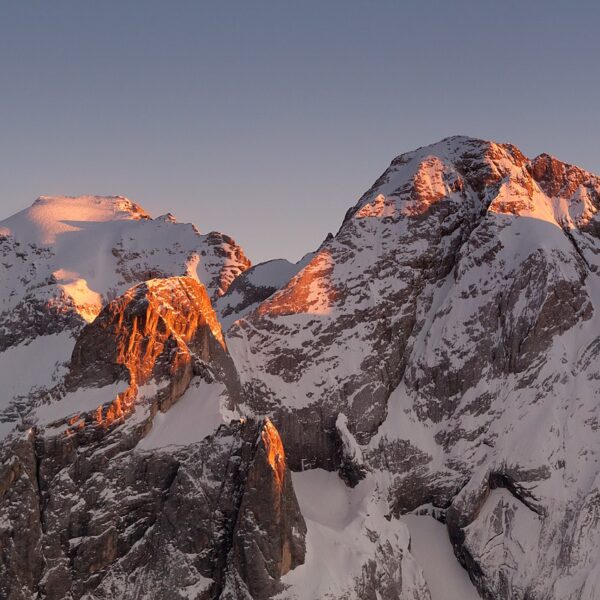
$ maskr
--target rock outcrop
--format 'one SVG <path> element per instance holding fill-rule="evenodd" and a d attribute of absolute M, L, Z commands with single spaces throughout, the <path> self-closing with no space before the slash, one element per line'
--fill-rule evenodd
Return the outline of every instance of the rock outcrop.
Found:
<path fill-rule="evenodd" d="M 83 329 L 74 347 L 69 376 L 65 379 L 67 391 L 83 387 L 102 387 L 124 379 L 129 385 L 109 407 L 104 407 L 95 414 L 97 422 L 107 426 L 116 419 L 126 417 L 131 410 L 140 386 L 152 381 L 160 385 L 167 382 L 158 395 L 158 409 L 167 410 L 187 388 L 194 374 L 200 374 L 203 366 L 217 372 L 219 379 L 227 383 L 233 400 L 239 394 L 235 369 L 226 351 L 220 326 L 204 287 L 195 279 L 188 277 L 154 279 L 140 284 L 106 306 L 97 318 Z"/>
<path fill-rule="evenodd" d="M 306 526 L 298 505 L 280 436 L 274 425 L 266 418 L 260 432 L 254 456 L 247 472 L 233 536 L 233 544 L 229 554 L 225 588 L 220 597 L 223 600 L 269 597 L 282 590 L 281 577 L 304 562 Z"/>

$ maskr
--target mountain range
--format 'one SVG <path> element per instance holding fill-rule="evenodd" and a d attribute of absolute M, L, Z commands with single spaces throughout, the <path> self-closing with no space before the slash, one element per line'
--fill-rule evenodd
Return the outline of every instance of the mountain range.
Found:
<path fill-rule="evenodd" d="M 397 600 L 593 600 L 600 597 L 600 370 L 600 177 L 546 154 L 530 159 L 514 146 L 456 135 L 397 157 L 343 218 L 340 229 L 294 264 L 280 258 L 253 266 L 241 247 L 227 235 L 178 222 L 171 213 L 155 218 L 126 197 L 40 197 L 28 208 L 0 223 L 0 599 Z"/>

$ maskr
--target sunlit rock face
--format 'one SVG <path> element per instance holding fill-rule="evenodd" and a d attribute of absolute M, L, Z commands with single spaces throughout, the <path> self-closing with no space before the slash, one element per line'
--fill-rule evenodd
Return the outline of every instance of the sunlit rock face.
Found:
<path fill-rule="evenodd" d="M 309 253 L 296 263 L 292 263 L 284 259 L 277 259 L 257 264 L 245 271 L 233 281 L 225 293 L 215 301 L 215 308 L 225 332 L 233 323 L 253 310 L 264 301 L 289 282 L 291 278 L 307 265 L 315 253 Z"/>
<path fill-rule="evenodd" d="M 294 492 L 290 473 L 286 463 L 284 448 L 278 432 L 274 425 L 267 418 L 260 432 L 255 453 L 246 477 L 233 538 L 234 542 L 229 556 L 225 587 L 220 598 L 224 600 L 235 600 L 239 598 L 253 598 L 268 597 L 285 589 L 280 582 L 281 577 L 304 562 L 306 527 Z"/>
<path fill-rule="evenodd" d="M 187 388 L 194 373 L 194 361 L 209 363 L 230 375 L 229 386 L 235 386 L 235 371 L 225 351 L 220 325 L 212 308 L 210 300 L 203 286 L 195 279 L 187 277 L 155 279 L 138 285 L 108 305 L 93 323 L 84 328 L 77 341 L 72 356 L 70 373 L 66 382 L 67 390 L 82 387 L 101 387 L 122 379 L 130 385 L 108 408 L 99 409 L 96 416 L 98 423 L 108 425 L 116 419 L 125 417 L 132 409 L 139 386 L 152 380 L 159 384 L 166 380 L 167 387 L 160 397 L 160 408 L 165 411 Z"/>

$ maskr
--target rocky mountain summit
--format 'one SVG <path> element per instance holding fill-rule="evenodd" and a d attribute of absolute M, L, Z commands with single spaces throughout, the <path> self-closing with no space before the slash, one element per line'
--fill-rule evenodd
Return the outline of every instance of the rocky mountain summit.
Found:
<path fill-rule="evenodd" d="M 600 467 L 598 355 L 600 351 L 600 178 L 545 154 L 529 160 L 515 146 L 455 136 L 398 157 L 346 215 L 338 232 L 296 265 L 278 259 L 252 267 L 240 247 L 222 233 L 203 234 L 169 216 L 152 219 L 141 207 L 122 197 L 40 198 L 32 207 L 0 223 L 0 371 L 4 385 L 0 403 L 0 598 L 339 600 L 592 600 L 600 597 Z"/>

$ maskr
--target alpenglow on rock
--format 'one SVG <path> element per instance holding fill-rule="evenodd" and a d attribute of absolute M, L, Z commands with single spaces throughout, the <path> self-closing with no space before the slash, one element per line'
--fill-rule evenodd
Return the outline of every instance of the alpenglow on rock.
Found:
<path fill-rule="evenodd" d="M 594 600 L 600 597 L 600 457 L 599 418 L 600 178 L 545 154 L 529 160 L 515 146 L 456 136 L 399 156 L 346 215 L 338 232 L 296 265 L 280 260 L 251 266 L 240 247 L 221 233 L 205 236 L 167 216 L 156 220 L 125 198 L 41 198 L 29 209 L 1 222 L 0 369 L 5 390 L 0 399 L 0 598 L 286 600 Z M 85 239 L 97 240 L 95 250 L 85 248 Z"/>

